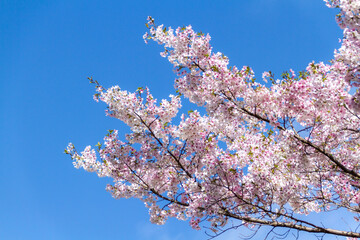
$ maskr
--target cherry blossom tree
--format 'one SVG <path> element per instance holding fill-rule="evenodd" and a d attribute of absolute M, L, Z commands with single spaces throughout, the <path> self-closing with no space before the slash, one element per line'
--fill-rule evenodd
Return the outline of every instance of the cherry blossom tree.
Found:
<path fill-rule="evenodd" d="M 227 228 L 269 226 L 313 233 L 330 234 L 352 238 L 360 238 L 360 232 L 339 230 L 316 224 L 305 216 L 312 212 L 322 212 L 330 214 L 332 210 L 345 209 L 354 221 L 359 221 L 360 203 L 360 93 L 356 90 L 360 83 L 360 0 L 326 0 L 327 6 L 340 9 L 336 18 L 344 34 L 341 47 L 336 51 L 330 64 L 311 62 L 304 71 L 296 74 L 291 70 L 283 74 L 281 79 L 276 79 L 271 72 L 262 73 L 263 81 L 272 83 L 263 84 L 256 82 L 251 68 L 230 66 L 228 58 L 222 54 L 213 52 L 210 43 L 210 36 L 195 32 L 191 26 L 174 29 L 155 24 L 154 18 L 149 17 L 147 25 L 149 32 L 144 35 L 145 42 L 152 40 L 166 47 L 161 54 L 172 64 L 178 77 L 175 81 L 176 94 L 158 103 L 147 88 L 139 88 L 134 94 L 115 86 L 105 90 L 96 80 L 90 79 L 96 86 L 95 100 L 101 100 L 108 105 L 107 115 L 121 120 L 131 128 L 131 133 L 126 136 L 126 141 L 120 141 L 117 130 L 112 130 L 104 137 L 104 143 L 78 153 L 72 143 L 65 151 L 72 156 L 74 167 L 97 173 L 100 177 L 111 177 L 115 183 L 106 187 L 114 198 L 140 198 L 149 210 L 151 223 L 164 224 L 169 217 L 190 221 L 191 228 L 198 229 L 208 220 L 208 227 L 217 235 Z M 184 99 L 196 104 L 199 109 L 178 115 Z"/>

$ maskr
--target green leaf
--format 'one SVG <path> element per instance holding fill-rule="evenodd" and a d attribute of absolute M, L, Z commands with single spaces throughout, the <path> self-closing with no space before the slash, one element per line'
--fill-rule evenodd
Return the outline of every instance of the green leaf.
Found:
<path fill-rule="evenodd" d="M 211 69 L 216 72 L 219 72 L 219 70 L 217 66 L 212 66 Z"/>
<path fill-rule="evenodd" d="M 97 149 L 100 150 L 102 145 L 99 141 L 95 146 L 99 148 Z"/>
<path fill-rule="evenodd" d="M 271 136 L 274 132 L 271 128 L 268 132 L 268 136 Z"/>
<path fill-rule="evenodd" d="M 235 174 L 236 172 L 236 170 L 232 168 L 230 169 L 229 170 L 229 171 Z"/>

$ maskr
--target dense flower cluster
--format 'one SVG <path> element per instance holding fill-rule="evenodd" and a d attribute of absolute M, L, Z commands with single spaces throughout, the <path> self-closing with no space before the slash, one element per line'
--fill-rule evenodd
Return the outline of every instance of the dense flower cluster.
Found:
<path fill-rule="evenodd" d="M 283 75 L 282 79 L 276 81 L 271 72 L 263 73 L 263 80 L 272 82 L 271 88 L 256 82 L 251 68 L 246 66 L 240 69 L 229 66 L 229 59 L 222 54 L 213 52 L 210 43 L 210 36 L 195 32 L 191 26 L 174 29 L 156 25 L 153 18 L 148 18 L 149 33 L 144 35 L 145 41 L 152 40 L 164 46 L 166 50 L 160 54 L 174 65 L 178 78 L 174 81 L 178 96 L 170 95 L 170 100 L 162 100 L 159 105 L 147 89 L 139 88 L 134 94 L 122 90 L 117 86 L 106 90 L 96 82 L 98 91 L 95 97 L 108 105 L 108 115 L 119 119 L 132 128 L 125 143 L 119 140 L 116 131 L 109 131 L 104 143 L 97 146 L 101 161 L 97 161 L 95 150 L 88 146 L 79 155 L 71 143 L 66 151 L 73 157 L 75 167 L 113 178 L 115 183 L 107 188 L 115 198 L 140 198 L 150 210 L 150 218 L 153 223 L 162 224 L 171 216 L 183 220 L 190 219 L 190 225 L 196 229 L 200 228 L 199 223 L 204 220 L 209 221 L 214 231 L 226 225 L 228 218 L 240 219 L 246 224 L 258 224 L 287 227 L 312 232 L 321 232 L 359 238 L 359 233 L 327 229 L 296 218 L 294 214 L 305 214 L 342 208 L 356 214 L 360 212 L 360 115 L 360 95 L 358 91 L 354 94 L 348 93 L 360 84 L 360 2 L 356 0 L 326 0 L 328 6 L 341 9 L 337 19 L 345 34 L 341 48 L 335 52 L 332 64 L 310 63 L 304 72 L 297 75 L 291 70 Z M 182 96 L 206 110 L 206 115 L 196 111 L 181 115 L 179 125 L 173 121 L 181 107 Z"/>

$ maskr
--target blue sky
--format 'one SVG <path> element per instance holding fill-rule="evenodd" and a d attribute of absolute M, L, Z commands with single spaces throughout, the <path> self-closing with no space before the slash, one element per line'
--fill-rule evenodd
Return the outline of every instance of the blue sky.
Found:
<path fill-rule="evenodd" d="M 304 69 L 310 61 L 327 61 L 331 59 L 335 48 L 339 47 L 338 39 L 343 36 L 334 19 L 337 10 L 327 8 L 322 0 L 254 0 L 242 1 L 236 0 L 220 1 L 216 0 L 178 1 L 55 0 L 51 1 L 29 0 L 0 0 L 0 191 L 0 239 L 11 240 L 20 239 L 53 240 L 68 239 L 123 239 L 127 240 L 208 239 L 203 231 L 192 230 L 185 222 L 170 220 L 164 227 L 149 224 L 147 210 L 139 200 L 129 199 L 114 200 L 104 189 L 107 183 L 111 183 L 110 179 L 100 179 L 95 175 L 73 168 L 71 161 L 63 151 L 69 141 L 73 142 L 79 149 L 102 140 L 108 129 L 118 129 L 121 137 L 129 130 L 120 121 L 104 116 L 105 105 L 93 101 L 94 86 L 88 83 L 87 77 L 92 76 L 106 87 L 118 85 L 123 89 L 134 91 L 140 86 L 148 86 L 155 97 L 162 99 L 174 92 L 173 85 L 174 75 L 170 64 L 158 54 L 162 48 L 153 43 L 146 45 L 141 37 L 146 31 L 145 22 L 148 15 L 153 16 L 157 22 L 174 27 L 191 24 L 195 30 L 211 34 L 214 51 L 221 51 L 230 58 L 230 63 L 237 66 L 250 65 L 260 79 L 263 71 L 271 70 L 279 76 L 282 71 L 292 68 L 297 71 Z M 238 233 L 233 232 L 218 239 L 238 239 Z"/>

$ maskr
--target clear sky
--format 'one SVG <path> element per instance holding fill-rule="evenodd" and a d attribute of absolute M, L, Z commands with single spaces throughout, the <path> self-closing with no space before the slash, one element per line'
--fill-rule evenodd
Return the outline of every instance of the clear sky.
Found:
<path fill-rule="evenodd" d="M 73 168 L 71 161 L 63 151 L 69 141 L 73 142 L 78 149 L 101 142 L 108 129 L 118 129 L 122 137 L 129 129 L 119 121 L 105 116 L 105 105 L 93 101 L 94 86 L 88 83 L 87 77 L 92 76 L 106 87 L 118 85 L 123 89 L 134 91 L 140 86 L 148 86 L 156 98 L 165 98 L 174 91 L 173 82 L 175 76 L 169 63 L 158 54 L 162 48 L 153 43 L 145 44 L 142 37 L 146 30 L 145 24 L 147 15 L 153 16 L 157 22 L 174 28 L 191 24 L 195 30 L 211 34 L 214 51 L 222 52 L 229 57 L 231 65 L 250 65 L 259 79 L 264 71 L 271 70 L 279 76 L 281 72 L 292 68 L 297 71 L 304 69 L 310 61 L 327 61 L 332 58 L 334 49 L 339 47 L 338 39 L 343 36 L 334 19 L 337 10 L 327 8 L 322 0 L 207 0 L 159 1 L 81 0 L 0 0 L 0 208 L 0 240 L 47 240 L 110 239 L 129 240 L 208 239 L 203 231 L 192 230 L 185 221 L 170 220 L 164 227 L 150 224 L 146 208 L 139 200 L 129 199 L 114 200 L 104 188 L 112 180 L 99 178 L 95 175 Z M 235 232 L 218 239 L 237 239 L 239 233 Z"/>

